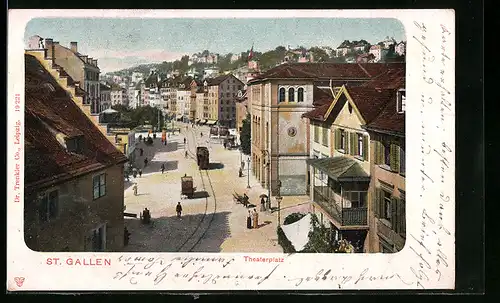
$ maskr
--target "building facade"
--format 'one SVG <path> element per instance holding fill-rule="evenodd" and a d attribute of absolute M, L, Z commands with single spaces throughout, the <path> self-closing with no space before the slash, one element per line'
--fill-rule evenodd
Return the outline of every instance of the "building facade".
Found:
<path fill-rule="evenodd" d="M 308 190 L 308 171 L 306 161 L 309 156 L 308 140 L 309 130 L 301 115 L 325 103 L 331 104 L 333 96 L 318 87 L 339 87 L 345 84 L 352 86 L 357 86 L 362 84 L 382 73 L 388 66 L 381 64 L 348 64 L 326 63 L 295 63 L 280 65 L 258 76 L 248 83 L 247 95 L 249 100 L 252 123 L 252 171 L 264 187 L 270 187 L 272 195 L 276 195 L 278 180 L 281 184 L 281 195 L 306 195 Z"/>
<path fill-rule="evenodd" d="M 84 111 L 88 109 L 80 102 L 75 102 L 73 95 L 67 93 L 68 89 L 62 86 L 35 56 L 26 53 L 25 58 L 26 73 L 25 94 L 25 167 L 24 207 L 25 241 L 29 248 L 36 251 L 67 251 L 80 252 L 121 251 L 123 247 L 124 217 L 123 219 L 124 183 L 123 167 L 127 159 L 103 134 Z"/>
<path fill-rule="evenodd" d="M 109 108 L 111 108 L 112 103 L 111 102 L 111 87 L 105 84 L 100 84 L 100 107 L 101 105 L 100 111 L 103 111 Z"/>
<path fill-rule="evenodd" d="M 208 88 L 208 104 L 206 105 L 207 119 L 211 120 L 209 124 L 217 123 L 222 126 L 232 128 L 236 128 L 236 102 L 237 92 L 243 89 L 244 84 L 232 74 L 227 74 L 211 79 L 206 80 L 205 82 Z"/>
<path fill-rule="evenodd" d="M 100 85 L 99 80 L 100 70 L 97 63 L 97 60 L 89 57 L 78 52 L 77 42 L 70 42 L 70 47 L 65 47 L 48 37 L 45 41 L 45 47 L 47 50 L 47 57 L 57 66 L 62 67 L 67 74 L 75 81 L 79 84 L 80 88 L 84 90 L 87 94 L 84 98 L 84 104 L 90 104 L 91 114 L 98 115 L 100 111 Z"/>

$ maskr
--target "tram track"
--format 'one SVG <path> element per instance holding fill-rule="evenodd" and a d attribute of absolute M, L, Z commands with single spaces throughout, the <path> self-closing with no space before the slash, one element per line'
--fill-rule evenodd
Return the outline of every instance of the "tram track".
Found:
<path fill-rule="evenodd" d="M 208 187 L 210 187 L 211 194 L 205 197 L 205 209 L 201 219 L 194 230 L 176 250 L 176 252 L 192 252 L 199 244 L 204 238 L 206 234 L 210 228 L 214 220 L 217 207 L 217 201 L 214 190 L 212 182 L 210 178 L 209 172 L 205 170 L 198 169 L 200 176 L 202 184 L 203 190 L 207 192 Z M 196 161 L 197 159 L 196 154 L 191 151 L 189 141 L 191 140 L 187 140 L 187 135 L 188 131 L 185 132 L 186 142 L 185 149 L 189 157 Z M 213 212 L 210 214 L 208 214 L 209 204 L 209 198 L 213 198 Z M 190 133 L 194 143 L 196 146 L 196 137 L 193 130 L 188 133 Z"/>

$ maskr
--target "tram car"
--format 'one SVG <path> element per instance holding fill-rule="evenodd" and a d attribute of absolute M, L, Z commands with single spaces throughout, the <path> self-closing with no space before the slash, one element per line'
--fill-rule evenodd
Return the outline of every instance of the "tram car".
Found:
<path fill-rule="evenodd" d="M 197 162 L 199 169 L 203 169 L 204 170 L 209 168 L 209 151 L 207 147 L 197 147 Z"/>

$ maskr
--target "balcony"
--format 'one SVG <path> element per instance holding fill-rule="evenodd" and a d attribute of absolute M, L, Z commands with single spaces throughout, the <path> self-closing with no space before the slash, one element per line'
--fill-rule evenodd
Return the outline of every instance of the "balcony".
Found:
<path fill-rule="evenodd" d="M 333 218 L 343 226 L 367 226 L 367 214 L 368 212 L 367 207 L 353 208 L 341 208 L 334 202 L 333 198 L 325 199 L 323 195 L 320 190 L 314 188 L 314 202 L 316 203 Z"/>

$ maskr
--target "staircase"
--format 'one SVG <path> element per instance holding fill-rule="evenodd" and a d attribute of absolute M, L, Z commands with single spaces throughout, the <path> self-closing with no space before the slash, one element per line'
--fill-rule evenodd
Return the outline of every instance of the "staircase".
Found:
<path fill-rule="evenodd" d="M 99 115 L 91 113 L 91 104 L 84 104 L 84 99 L 85 93 L 79 86 L 79 82 L 74 80 L 65 72 L 63 68 L 53 62 L 51 58 L 47 58 L 46 50 L 40 50 L 26 50 L 26 53 L 35 57 L 36 57 L 46 70 L 50 73 L 63 89 L 65 89 L 70 95 L 72 100 L 92 122 L 106 137 L 112 144 L 115 144 L 115 137 L 112 135 L 108 135 L 107 130 L 107 126 L 99 123 Z"/>

